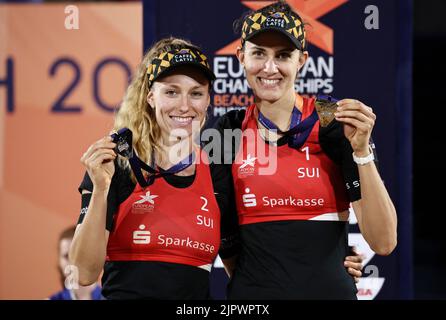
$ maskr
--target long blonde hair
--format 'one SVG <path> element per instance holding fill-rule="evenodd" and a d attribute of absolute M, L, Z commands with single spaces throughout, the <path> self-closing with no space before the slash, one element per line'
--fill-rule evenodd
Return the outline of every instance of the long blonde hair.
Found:
<path fill-rule="evenodd" d="M 149 164 L 152 160 L 152 153 L 162 153 L 160 146 L 161 131 L 156 119 L 155 111 L 146 100 L 150 89 L 147 73 L 147 68 L 152 61 L 163 52 L 165 52 L 186 47 L 198 48 L 187 40 L 171 37 L 160 40 L 155 43 L 145 54 L 126 92 L 123 100 L 115 117 L 114 130 L 116 131 L 125 127 L 129 128 L 133 134 L 133 147 L 141 160 Z M 128 160 L 120 156 L 118 160 L 119 165 L 124 168 L 129 168 Z M 133 172 L 132 179 L 134 179 Z"/>

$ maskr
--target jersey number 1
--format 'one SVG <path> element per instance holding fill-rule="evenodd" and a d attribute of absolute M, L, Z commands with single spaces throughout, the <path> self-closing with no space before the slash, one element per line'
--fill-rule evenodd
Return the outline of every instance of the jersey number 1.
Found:
<path fill-rule="evenodd" d="M 301 149 L 301 151 L 305 151 L 306 155 L 306 159 L 307 161 L 311 160 L 309 158 L 309 148 L 308 146 L 306 147 Z"/>

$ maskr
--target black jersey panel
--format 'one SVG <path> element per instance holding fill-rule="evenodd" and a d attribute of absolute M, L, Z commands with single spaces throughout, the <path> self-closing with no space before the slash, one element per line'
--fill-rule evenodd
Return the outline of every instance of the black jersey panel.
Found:
<path fill-rule="evenodd" d="M 356 299 L 356 287 L 353 279 L 348 273 L 344 265 L 344 259 L 349 253 L 349 248 L 347 243 L 348 223 L 344 222 L 322 221 L 302 221 L 283 221 L 259 223 L 240 226 L 241 247 L 235 271 L 228 287 L 228 299 Z"/>
<path fill-rule="evenodd" d="M 114 261 L 110 262 L 106 262 L 102 279 L 102 294 L 107 299 L 137 299 L 188 300 L 193 299 L 202 300 L 209 299 L 209 272 L 205 270 L 192 266 L 179 264 L 160 262 L 142 261 Z"/>

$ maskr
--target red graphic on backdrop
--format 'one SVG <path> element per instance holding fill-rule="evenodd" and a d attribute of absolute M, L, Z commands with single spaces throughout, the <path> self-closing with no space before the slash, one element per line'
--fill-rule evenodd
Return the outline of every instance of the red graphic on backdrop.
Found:
<path fill-rule="evenodd" d="M 332 0 L 328 1 L 324 0 L 288 0 L 287 2 L 294 11 L 298 12 L 301 17 L 306 24 L 307 40 L 311 43 L 329 54 L 333 54 L 334 33 L 333 29 L 316 20 L 319 18 L 334 10 L 348 1 L 349 0 Z M 240 39 L 237 39 L 228 45 L 217 51 L 215 55 L 234 55 L 238 46 L 240 46 Z M 252 1 L 241 1 L 243 5 L 244 5 L 252 10 L 256 10 L 276 2 L 276 1 Z"/>

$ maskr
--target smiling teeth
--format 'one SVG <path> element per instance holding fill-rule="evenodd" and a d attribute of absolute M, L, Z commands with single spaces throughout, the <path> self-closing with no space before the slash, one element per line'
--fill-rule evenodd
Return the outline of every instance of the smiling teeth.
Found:
<path fill-rule="evenodd" d="M 270 80 L 268 79 L 261 79 L 262 82 L 268 85 L 273 85 L 278 83 L 280 81 L 277 79 Z"/>
<path fill-rule="evenodd" d="M 183 123 L 191 121 L 194 118 L 190 117 L 172 117 L 173 120 L 180 122 L 185 122 Z"/>

